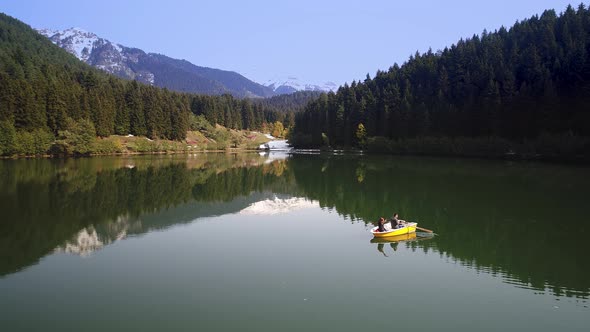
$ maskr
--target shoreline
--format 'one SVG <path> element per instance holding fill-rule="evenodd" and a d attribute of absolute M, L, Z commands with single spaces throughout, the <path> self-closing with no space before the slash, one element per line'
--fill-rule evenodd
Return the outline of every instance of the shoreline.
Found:
<path fill-rule="evenodd" d="M 193 150 L 173 151 L 162 151 L 140 152 L 127 152 L 105 153 L 77 154 L 79 155 L 71 154 L 54 154 L 32 155 L 0 156 L 0 160 L 36 159 L 56 159 L 79 158 L 101 157 L 112 156 L 118 156 L 122 157 L 127 156 L 154 155 L 164 155 L 187 154 L 216 153 L 223 153 L 260 152 L 265 150 L 256 149 L 234 148 L 221 150 L 217 149 L 207 150 L 197 149 Z"/>
<path fill-rule="evenodd" d="M 290 154 L 309 154 L 310 150 L 314 154 L 339 155 L 388 156 L 411 157 L 453 158 L 466 159 L 477 159 L 494 161 L 535 162 L 558 164 L 581 165 L 586 165 L 590 164 L 590 158 L 583 156 L 573 156 L 567 157 L 555 155 L 542 155 L 540 154 L 532 155 L 509 153 L 502 155 L 460 154 L 444 154 L 406 153 L 380 152 L 356 149 L 294 149 Z M 0 160 L 37 159 L 65 159 L 72 158 L 111 157 L 139 156 L 146 155 L 168 155 L 220 153 L 236 154 L 237 153 L 254 153 L 267 152 L 270 150 L 242 148 L 230 148 L 226 149 L 201 149 L 177 151 L 126 152 L 108 153 L 96 153 L 84 155 L 67 155 L 53 154 L 18 156 L 0 156 Z"/>

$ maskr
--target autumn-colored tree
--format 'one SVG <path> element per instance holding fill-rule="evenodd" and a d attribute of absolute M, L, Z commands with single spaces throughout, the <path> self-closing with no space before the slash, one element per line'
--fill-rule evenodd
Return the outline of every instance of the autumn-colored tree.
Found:
<path fill-rule="evenodd" d="M 366 142 L 367 134 L 365 127 L 361 122 L 358 126 L 355 134 L 357 143 L 360 148 L 364 148 L 366 146 Z"/>
<path fill-rule="evenodd" d="M 284 127 L 282 123 L 278 121 L 276 121 L 273 126 L 273 129 L 271 135 L 278 138 L 282 138 L 283 137 Z"/>

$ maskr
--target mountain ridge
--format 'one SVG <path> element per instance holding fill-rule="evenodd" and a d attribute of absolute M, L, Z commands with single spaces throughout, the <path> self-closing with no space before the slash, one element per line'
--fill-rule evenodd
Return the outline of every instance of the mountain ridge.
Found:
<path fill-rule="evenodd" d="M 73 27 L 62 30 L 57 30 L 45 28 L 35 30 L 50 39 L 54 43 L 72 54 L 85 63 L 122 78 L 136 80 L 143 83 L 181 92 L 198 93 L 213 95 L 229 93 L 236 97 L 257 98 L 265 98 L 302 91 L 335 92 L 339 86 L 330 81 L 320 84 L 303 83 L 296 76 L 291 76 L 267 80 L 264 84 L 258 83 L 234 71 L 213 68 L 196 65 L 185 59 L 176 59 L 160 53 L 147 52 L 138 48 L 126 46 L 101 37 L 94 33 L 78 27 Z"/>
<path fill-rule="evenodd" d="M 35 29 L 41 34 L 82 61 L 97 68 L 125 79 L 133 79 L 146 84 L 169 89 L 174 91 L 217 95 L 228 93 L 238 97 L 264 98 L 276 95 L 273 90 L 250 80 L 239 73 L 219 69 L 197 66 L 184 59 L 175 59 L 162 54 L 146 52 L 138 48 L 130 47 L 116 43 L 80 28 L 71 28 L 63 30 L 43 29 Z"/>

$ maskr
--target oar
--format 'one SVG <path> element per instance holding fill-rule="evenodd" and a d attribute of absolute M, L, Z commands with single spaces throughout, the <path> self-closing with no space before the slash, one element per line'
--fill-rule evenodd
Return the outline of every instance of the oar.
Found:
<path fill-rule="evenodd" d="M 415 226 L 415 228 L 423 231 L 429 233 L 435 233 L 431 230 L 427 229 L 421 227 Z M 411 221 L 414 222 L 416 221 Z"/>
<path fill-rule="evenodd" d="M 415 228 L 423 231 L 429 233 L 435 233 L 431 230 L 420 227 L 416 226 Z"/>

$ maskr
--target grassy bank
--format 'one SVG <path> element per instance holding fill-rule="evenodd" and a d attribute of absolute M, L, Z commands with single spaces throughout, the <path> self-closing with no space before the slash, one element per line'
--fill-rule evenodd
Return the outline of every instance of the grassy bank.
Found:
<path fill-rule="evenodd" d="M 112 135 L 108 137 L 96 137 L 92 135 L 85 134 L 86 130 L 62 132 L 56 139 L 53 135 L 42 132 L 24 133 L 17 133 L 8 143 L 0 147 L 0 156 L 7 158 L 45 156 L 74 156 L 97 155 L 117 155 L 157 153 L 179 153 L 203 151 L 238 150 L 250 150 L 257 149 L 259 145 L 269 141 L 265 134 L 249 131 L 228 129 L 221 126 L 211 126 L 205 129 L 187 132 L 186 139 L 182 141 L 177 141 L 161 139 L 153 139 L 143 136 L 126 136 Z"/>
<path fill-rule="evenodd" d="M 147 153 L 168 153 L 187 152 L 210 151 L 235 150 L 252 150 L 257 149 L 259 145 L 269 141 L 269 139 L 263 134 L 256 132 L 231 130 L 220 126 L 215 129 L 214 135 L 210 136 L 198 131 L 188 131 L 186 140 L 181 142 L 177 141 L 163 140 L 152 140 L 146 137 L 120 136 L 111 136 L 107 138 L 96 138 L 90 155 L 126 154 Z"/>

